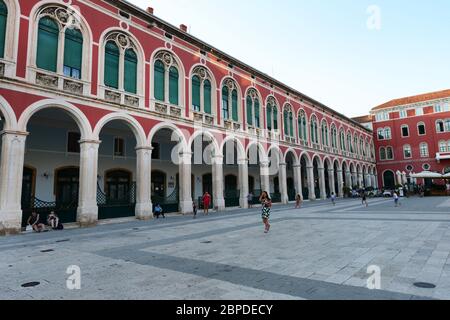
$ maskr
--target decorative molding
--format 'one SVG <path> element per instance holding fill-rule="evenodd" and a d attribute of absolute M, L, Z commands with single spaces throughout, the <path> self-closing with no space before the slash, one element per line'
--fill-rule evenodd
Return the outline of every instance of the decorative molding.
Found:
<path fill-rule="evenodd" d="M 83 85 L 82 83 L 70 80 L 64 79 L 63 85 L 63 89 L 66 91 L 69 91 L 70 93 L 79 94 L 83 94 Z"/>
<path fill-rule="evenodd" d="M 58 76 L 54 76 L 41 73 L 36 73 L 36 84 L 41 85 L 46 87 L 57 88 L 58 88 Z"/>
<path fill-rule="evenodd" d="M 105 100 L 120 104 L 121 102 L 121 94 L 113 91 L 107 90 L 105 90 Z"/>

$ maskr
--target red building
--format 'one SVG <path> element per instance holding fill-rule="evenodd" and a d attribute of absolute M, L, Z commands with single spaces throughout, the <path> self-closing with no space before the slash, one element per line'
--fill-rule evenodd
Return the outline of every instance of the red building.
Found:
<path fill-rule="evenodd" d="M 431 184 L 431 181 L 416 181 L 409 176 L 413 173 L 419 173 L 425 171 L 430 171 L 440 173 L 448 173 L 450 169 L 450 90 L 444 90 L 415 96 L 396 99 L 376 107 L 371 110 L 373 125 L 374 140 L 375 144 L 379 185 L 389 188 L 405 182 L 423 184 Z M 437 184 L 442 183 L 436 180 Z"/>

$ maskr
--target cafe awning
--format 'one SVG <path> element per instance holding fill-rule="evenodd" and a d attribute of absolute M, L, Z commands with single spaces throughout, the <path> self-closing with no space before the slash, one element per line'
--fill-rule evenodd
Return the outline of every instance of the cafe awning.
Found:
<path fill-rule="evenodd" d="M 424 172 L 413 174 L 411 176 L 412 178 L 423 179 L 444 179 L 444 177 L 442 174 L 428 171 L 422 171 Z"/>

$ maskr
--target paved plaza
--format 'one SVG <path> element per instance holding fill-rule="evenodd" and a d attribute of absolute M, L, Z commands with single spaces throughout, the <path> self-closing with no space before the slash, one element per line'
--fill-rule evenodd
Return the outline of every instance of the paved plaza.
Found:
<path fill-rule="evenodd" d="M 214 213 L 207 217 L 175 216 L 146 222 L 134 221 L 104 225 L 88 229 L 76 229 L 38 234 L 29 234 L 0 238 L 0 299 L 7 299 L 253 299 L 450 299 L 450 201 L 446 198 L 402 199 L 402 206 L 396 209 L 392 199 L 371 199 L 369 208 L 362 207 L 359 200 L 340 200 L 334 208 L 328 201 L 305 202 L 303 209 L 295 210 L 292 206 L 274 206 L 271 220 L 272 228 L 269 234 L 264 234 L 259 209 Z M 81 272 L 81 290 L 68 290 L 66 281 L 69 276 L 66 272 L 70 265 L 79 265 Z M 371 264 L 381 268 L 381 290 L 367 290 L 368 268 Z M 413 286 L 417 281 L 435 284 L 435 289 L 422 289 Z M 36 282 L 40 284 L 33 287 L 21 287 L 23 283 Z"/>

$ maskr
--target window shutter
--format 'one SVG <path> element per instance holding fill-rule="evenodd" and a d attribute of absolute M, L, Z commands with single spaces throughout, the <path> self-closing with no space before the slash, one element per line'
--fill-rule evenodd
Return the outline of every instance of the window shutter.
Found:
<path fill-rule="evenodd" d="M 289 135 L 292 137 L 294 136 L 293 121 L 293 115 L 291 111 L 289 114 L 289 127 L 290 125 L 289 129 L 290 129 Z"/>
<path fill-rule="evenodd" d="M 113 88 L 118 89 L 119 71 L 119 59 L 120 55 L 118 46 L 113 41 L 109 41 L 106 45 L 105 50 L 105 59 L 104 82 L 106 86 Z"/>
<path fill-rule="evenodd" d="M 169 77 L 169 102 L 174 105 L 178 105 L 179 103 L 178 91 L 179 83 L 179 74 L 177 68 L 173 67 L 170 68 Z"/>
<path fill-rule="evenodd" d="M 274 130 L 278 130 L 278 111 L 276 106 L 274 106 L 273 109 L 273 128 Z"/>
<path fill-rule="evenodd" d="M 256 99 L 255 102 L 255 126 L 258 128 L 262 127 L 260 125 L 260 104 L 258 99 Z"/>
<path fill-rule="evenodd" d="M 266 110 L 266 114 L 267 128 L 270 132 L 272 129 L 272 109 L 271 105 L 267 105 Z"/>
<path fill-rule="evenodd" d="M 301 117 L 298 117 L 297 121 L 298 123 L 297 122 L 298 128 L 298 132 L 299 138 L 300 140 L 304 140 L 303 134 L 302 119 Z"/>
<path fill-rule="evenodd" d="M 289 135 L 288 118 L 288 112 L 285 110 L 283 113 L 283 121 L 284 129 L 284 133 L 287 137 Z"/>
<path fill-rule="evenodd" d="M 161 101 L 165 101 L 165 67 L 162 61 L 158 60 L 157 60 L 154 65 L 154 95 L 155 99 Z"/>
<path fill-rule="evenodd" d="M 125 53 L 124 72 L 124 90 L 130 93 L 136 94 L 137 92 L 137 67 L 138 61 L 137 56 L 133 49 L 127 49 Z"/>
<path fill-rule="evenodd" d="M 253 103 L 252 98 L 248 95 L 246 100 L 247 118 L 247 124 L 249 125 L 253 125 Z"/>
<path fill-rule="evenodd" d="M 81 31 L 77 29 L 72 29 L 68 28 L 65 33 L 64 56 L 64 65 L 73 69 L 79 70 L 81 76 L 82 63 L 83 37 Z"/>
<path fill-rule="evenodd" d="M 192 81 L 192 104 L 193 110 L 198 111 L 200 111 L 200 87 L 200 78 L 197 76 L 193 76 Z"/>
<path fill-rule="evenodd" d="M 59 28 L 57 24 L 52 18 L 45 17 L 40 20 L 39 25 L 38 33 L 37 56 L 37 62 L 36 60 L 37 67 L 49 71 L 56 72 L 57 70 L 58 41 L 59 37 Z"/>
<path fill-rule="evenodd" d="M 7 17 L 8 13 L 7 8 L 3 0 L 0 0 L 0 58 L 4 58 L 5 46 L 6 33 Z"/>
<path fill-rule="evenodd" d="M 212 113 L 211 109 L 212 101 L 212 89 L 211 84 L 209 80 L 205 80 L 204 83 L 204 112 L 208 114 L 210 114 Z"/>
<path fill-rule="evenodd" d="M 238 94 L 236 89 L 232 91 L 232 119 L 237 122 L 239 120 L 238 113 Z"/>
<path fill-rule="evenodd" d="M 227 120 L 230 118 L 229 113 L 229 91 L 227 86 L 223 86 L 222 91 L 222 114 L 223 118 Z"/>

